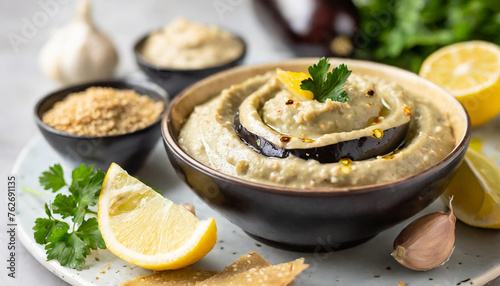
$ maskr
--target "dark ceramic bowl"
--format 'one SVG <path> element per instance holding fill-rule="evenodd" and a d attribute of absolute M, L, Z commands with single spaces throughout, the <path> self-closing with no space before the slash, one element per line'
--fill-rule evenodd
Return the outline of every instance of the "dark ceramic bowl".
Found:
<path fill-rule="evenodd" d="M 142 57 L 141 51 L 146 40 L 150 34 L 147 35 L 142 37 L 134 46 L 134 52 L 136 61 L 139 67 L 149 79 L 158 84 L 166 90 L 170 98 L 174 97 L 181 91 L 190 85 L 204 78 L 229 68 L 231 68 L 241 64 L 246 54 L 246 44 L 243 38 L 233 34 L 243 45 L 243 50 L 240 56 L 231 61 L 218 66 L 199 69 L 180 69 L 168 68 L 157 66 Z"/>
<path fill-rule="evenodd" d="M 344 63 L 356 73 L 374 75 L 400 84 L 407 90 L 425 97 L 437 104 L 442 111 L 448 113 L 455 139 L 455 148 L 443 159 L 433 166 L 419 173 L 398 180 L 372 185 L 325 189 L 301 189 L 271 186 L 248 181 L 227 175 L 204 165 L 193 158 L 180 147 L 177 140 L 180 129 L 195 106 L 202 103 L 215 96 L 223 89 L 251 77 L 279 67 L 285 70 L 303 71 L 318 59 L 307 58 L 262 65 L 235 68 L 210 77 L 188 88 L 174 100 L 168 108 L 162 124 L 162 134 L 165 147 L 170 160 L 180 177 L 208 204 L 252 236 L 269 244 L 297 250 L 320 251 L 339 249 L 353 246 L 368 240 L 382 231 L 420 212 L 442 194 L 463 158 L 470 138 L 470 122 L 467 114 L 461 105 L 453 96 L 433 83 L 405 70 L 380 64 L 362 61 L 342 59 L 330 59 L 333 66 Z"/>
<path fill-rule="evenodd" d="M 40 131 L 49 144 L 64 158 L 66 163 L 68 163 L 72 166 L 76 166 L 84 163 L 88 165 L 92 164 L 104 171 L 108 170 L 109 165 L 113 162 L 117 163 L 129 172 L 134 173 L 140 169 L 160 137 L 160 131 L 161 119 L 165 110 L 163 112 L 159 119 L 152 124 L 142 129 L 126 134 L 98 137 L 100 136 L 87 136 L 73 135 L 53 128 L 44 123 L 41 118 L 45 112 L 52 108 L 55 103 L 61 100 L 71 93 L 82 91 L 92 86 L 107 87 L 118 89 L 131 89 L 142 95 L 146 95 L 156 100 L 164 102 L 165 109 L 167 100 L 165 91 L 155 84 L 147 81 L 129 80 L 125 79 L 123 80 L 118 79 L 114 80 L 98 81 L 73 86 L 58 90 L 53 92 L 39 100 L 34 109 L 36 123 Z"/>

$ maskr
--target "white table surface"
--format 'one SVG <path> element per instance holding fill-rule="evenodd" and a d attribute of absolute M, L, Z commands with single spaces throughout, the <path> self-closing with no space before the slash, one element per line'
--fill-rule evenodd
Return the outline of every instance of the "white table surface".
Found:
<path fill-rule="evenodd" d="M 7 176 L 10 172 L 18 153 L 33 136 L 38 133 L 33 120 L 33 106 L 40 97 L 54 89 L 58 88 L 58 84 L 45 77 L 38 67 L 38 52 L 54 30 L 72 19 L 77 1 L 73 0 L 0 0 L 0 112 L 1 116 L 0 127 L 0 170 L 2 190 L 5 190 Z M 288 55 L 288 49 L 270 35 L 254 15 L 250 1 L 240 0 L 219 0 L 225 3 L 231 3 L 235 6 L 221 14 L 216 9 L 212 0 L 143 0 L 139 1 L 127 0 L 113 0 L 99 1 L 93 0 L 94 19 L 98 26 L 108 34 L 118 48 L 120 59 L 117 75 L 123 76 L 137 71 L 131 50 L 132 45 L 137 38 L 152 29 L 163 25 L 180 15 L 192 20 L 220 25 L 244 36 L 248 44 L 246 63 L 254 63 L 279 60 Z M 8 254 L 4 242 L 7 238 L 6 231 L 6 208 L 5 191 L 3 191 L 0 200 L 0 285 L 68 285 L 51 273 L 35 260 L 18 241 L 17 246 L 17 279 L 8 278 L 4 261 Z M 21 36 L 25 20 L 32 22 L 33 17 L 44 10 L 40 3 L 57 2 L 57 11 L 48 17 L 47 23 L 38 27 L 34 34 L 16 49 L 9 39 L 10 32 Z M 498 278 L 488 285 L 500 285 Z"/>

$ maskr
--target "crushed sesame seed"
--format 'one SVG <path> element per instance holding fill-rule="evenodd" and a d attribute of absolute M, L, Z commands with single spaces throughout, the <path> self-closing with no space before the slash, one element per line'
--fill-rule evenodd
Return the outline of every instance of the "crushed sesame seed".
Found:
<path fill-rule="evenodd" d="M 115 135 L 129 133 L 146 127 L 156 121 L 160 116 L 163 110 L 164 106 L 163 102 L 157 101 L 146 95 L 140 95 L 133 90 L 121 90 L 103 87 L 91 87 L 83 91 L 70 94 L 62 100 L 58 102 L 48 111 L 42 117 L 43 122 L 56 129 L 67 133 L 76 135 L 97 136 Z"/>

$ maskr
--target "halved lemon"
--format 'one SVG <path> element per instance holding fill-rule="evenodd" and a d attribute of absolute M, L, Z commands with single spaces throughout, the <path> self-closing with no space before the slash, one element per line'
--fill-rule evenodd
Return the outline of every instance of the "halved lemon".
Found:
<path fill-rule="evenodd" d="M 453 195 L 453 209 L 456 217 L 463 222 L 470 225 L 478 227 L 500 229 L 500 168 L 481 153 L 469 147 L 464 161 L 460 166 L 455 176 L 444 194 L 443 199 L 446 200 Z"/>
<path fill-rule="evenodd" d="M 285 71 L 278 68 L 276 71 L 278 76 L 280 79 L 293 93 L 297 94 L 302 97 L 308 99 L 313 99 L 314 97 L 313 93 L 311 91 L 303 90 L 300 87 L 302 81 L 308 78 L 310 78 L 310 75 L 302 72 L 297 72 Z"/>
<path fill-rule="evenodd" d="M 495 117 L 500 113 L 500 47 L 492 43 L 481 41 L 470 41 L 450 45 L 440 49 L 429 56 L 423 63 L 420 70 L 419 75 L 436 83 L 448 90 L 463 104 L 470 116 L 472 127 L 481 125 L 489 121 Z"/>
<path fill-rule="evenodd" d="M 112 163 L 104 180 L 98 204 L 98 218 L 99 228 L 109 250 L 119 257 L 135 265 L 154 270 L 178 269 L 194 263 L 204 257 L 215 245 L 217 238 L 217 231 L 214 219 L 201 220 L 184 208 L 175 204 L 135 178 L 131 176 L 117 164 Z"/>

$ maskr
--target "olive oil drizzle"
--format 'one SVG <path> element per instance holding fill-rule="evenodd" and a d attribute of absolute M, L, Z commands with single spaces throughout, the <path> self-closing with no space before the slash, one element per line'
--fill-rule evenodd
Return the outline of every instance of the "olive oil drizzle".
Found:
<path fill-rule="evenodd" d="M 277 133 L 278 133 L 281 135 L 280 140 L 281 142 L 285 142 L 286 143 L 291 141 L 293 137 L 294 138 L 297 138 L 303 142 L 306 143 L 314 143 L 315 141 L 314 139 L 298 137 L 291 136 L 288 134 L 282 132 L 276 128 L 266 122 L 267 121 L 263 119 L 264 124 L 271 129 Z"/>
<path fill-rule="evenodd" d="M 373 117 L 369 119 L 366 127 L 367 127 L 379 124 L 380 123 L 388 116 L 390 112 L 390 108 L 386 107 L 386 102 L 385 104 L 383 103 L 384 106 L 383 107 L 378 116 L 374 117 Z"/>

